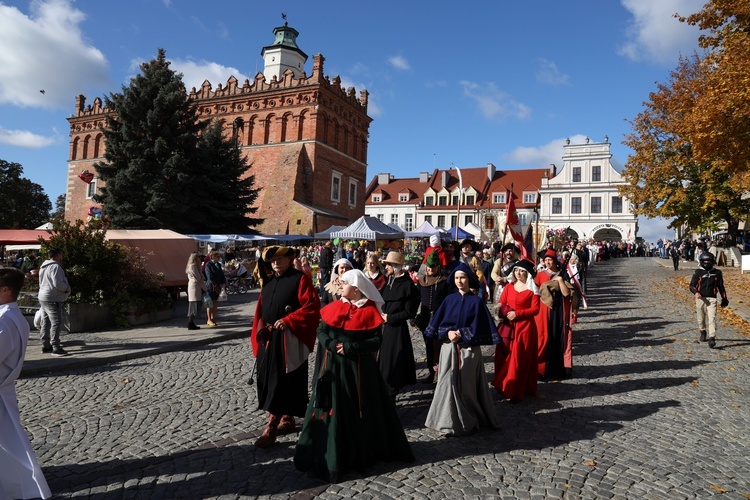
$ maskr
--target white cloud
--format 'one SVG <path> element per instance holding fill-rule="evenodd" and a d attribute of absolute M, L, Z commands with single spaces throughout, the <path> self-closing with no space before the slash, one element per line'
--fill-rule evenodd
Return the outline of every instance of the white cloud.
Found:
<path fill-rule="evenodd" d="M 388 62 L 395 68 L 399 70 L 409 70 L 410 66 L 409 62 L 404 57 L 400 56 L 393 56 L 388 59 Z"/>
<path fill-rule="evenodd" d="M 355 90 L 357 98 L 360 98 L 360 94 L 362 90 L 368 90 L 368 102 L 367 113 L 370 117 L 374 118 L 382 116 L 384 112 L 378 101 L 379 101 L 377 93 L 370 90 L 367 85 L 361 82 L 355 81 L 345 76 L 341 76 L 341 87 L 348 90 L 352 86 Z"/>
<path fill-rule="evenodd" d="M 519 147 L 504 156 L 507 160 L 520 165 L 526 165 L 535 168 L 545 168 L 552 164 L 556 164 L 559 172 L 562 167 L 563 146 L 565 145 L 566 138 L 555 139 L 543 145 L 535 147 Z M 572 144 L 584 144 L 586 136 L 578 134 L 569 137 Z"/>
<path fill-rule="evenodd" d="M 698 28 L 678 21 L 674 16 L 675 13 L 686 16 L 699 11 L 706 0 L 621 0 L 623 7 L 631 13 L 634 18 L 628 27 L 627 34 L 627 42 L 618 48 L 618 53 L 634 61 L 648 61 L 666 65 L 675 64 L 680 53 L 687 55 L 697 48 Z"/>
<path fill-rule="evenodd" d="M 531 113 L 531 108 L 513 99 L 506 93 L 497 88 L 495 84 L 492 82 L 481 85 L 473 82 L 463 80 L 459 82 L 464 91 L 464 95 L 473 100 L 478 106 L 480 112 L 485 118 L 492 119 L 496 118 L 501 119 L 512 117 L 520 119 L 525 119 L 530 117 Z"/>
<path fill-rule="evenodd" d="M 6 129 L 0 126 L 0 144 L 6 144 L 12 146 L 35 149 L 44 148 L 57 142 L 57 137 L 47 137 L 35 134 L 29 131 L 21 130 L 12 130 Z"/>
<path fill-rule="evenodd" d="M 537 81 L 544 84 L 555 85 L 564 85 L 568 83 L 569 79 L 568 75 L 560 71 L 555 63 L 543 58 L 538 58 L 538 67 L 536 75 Z"/>
<path fill-rule="evenodd" d="M 59 108 L 73 108 L 74 97 L 89 88 L 109 87 L 108 64 L 102 52 L 87 42 L 79 27 L 85 17 L 82 12 L 74 8 L 69 0 L 43 0 L 31 2 L 29 16 L 17 9 L 0 3 L 0 47 L 4 48 L 0 53 L 0 104 L 9 104 L 26 107 Z"/>
<path fill-rule="evenodd" d="M 243 86 L 245 79 L 251 79 L 249 75 L 244 75 L 241 71 L 233 67 L 229 67 L 213 62 L 202 60 L 197 62 L 188 60 L 172 59 L 170 67 L 175 71 L 183 74 L 183 81 L 188 91 L 193 87 L 199 89 L 205 79 L 211 83 L 213 89 L 215 90 L 220 82 L 224 87 L 230 76 L 234 76 L 238 81 L 238 85 Z"/>

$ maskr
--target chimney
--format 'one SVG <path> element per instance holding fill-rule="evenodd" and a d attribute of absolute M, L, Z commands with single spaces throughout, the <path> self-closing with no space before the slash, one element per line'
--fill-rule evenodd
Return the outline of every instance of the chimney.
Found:
<path fill-rule="evenodd" d="M 429 173 L 427 172 L 420 172 L 419 177 L 419 182 L 421 183 L 425 183 L 429 181 Z"/>
<path fill-rule="evenodd" d="M 442 174 L 441 179 L 442 183 L 442 187 L 446 187 L 448 179 L 448 171 L 446 170 L 444 170 L 440 173 Z"/>
<path fill-rule="evenodd" d="M 389 173 L 379 173 L 377 177 L 379 186 L 380 185 L 384 185 L 389 184 L 390 179 L 391 177 Z"/>
<path fill-rule="evenodd" d="M 493 164 L 488 162 L 487 165 L 487 173 L 488 181 L 492 183 L 496 169 L 496 168 Z"/>
<path fill-rule="evenodd" d="M 551 177 L 554 178 L 557 174 L 557 168 L 555 164 L 550 164 L 552 168 L 552 173 Z"/>

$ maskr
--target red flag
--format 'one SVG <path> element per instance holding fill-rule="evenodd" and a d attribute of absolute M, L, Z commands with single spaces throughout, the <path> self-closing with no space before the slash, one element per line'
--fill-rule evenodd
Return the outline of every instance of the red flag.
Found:
<path fill-rule="evenodd" d="M 521 251 L 521 258 L 534 262 L 530 257 L 524 243 L 524 238 L 521 229 L 517 212 L 511 191 L 508 191 L 508 198 L 509 200 L 507 205 L 506 220 L 506 228 L 510 233 L 516 245 Z"/>

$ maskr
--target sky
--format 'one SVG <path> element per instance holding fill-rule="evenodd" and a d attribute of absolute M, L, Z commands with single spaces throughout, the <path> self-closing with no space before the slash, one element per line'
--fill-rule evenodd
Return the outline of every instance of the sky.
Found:
<path fill-rule="evenodd" d="M 564 140 L 602 142 L 609 137 L 615 168 L 621 171 L 631 152 L 622 142 L 657 84 L 666 82 L 681 56 L 697 51 L 698 29 L 675 20 L 674 14 L 688 15 L 701 9 L 704 0 L 532 0 L 525 2 L 467 0 L 459 3 L 440 0 L 357 2 L 295 0 L 220 2 L 193 0 L 50 0 L 16 1 L 0 0 L 0 159 L 21 164 L 28 179 L 41 185 L 53 203 L 65 191 L 70 136 L 67 118 L 73 114 L 76 95 L 84 94 L 87 104 L 121 90 L 139 70 L 140 63 L 155 58 L 159 48 L 165 49 L 172 68 L 181 73 L 188 90 L 207 80 L 215 87 L 233 75 L 241 82 L 263 70 L 262 48 L 274 41 L 273 29 L 286 21 L 299 32 L 298 45 L 309 57 L 305 69 L 310 74 L 314 53 L 325 56 L 324 74 L 341 77 L 343 87 L 369 91 L 368 113 L 372 118 L 368 155 L 368 181 L 382 171 L 409 178 L 439 168 L 473 168 L 492 163 L 500 169 L 561 167 Z M 640 218 L 640 236 L 649 241 L 674 236 L 665 220 Z"/>

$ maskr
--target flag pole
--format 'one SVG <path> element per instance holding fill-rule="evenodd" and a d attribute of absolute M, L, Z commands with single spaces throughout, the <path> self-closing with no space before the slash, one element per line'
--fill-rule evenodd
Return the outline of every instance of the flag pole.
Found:
<path fill-rule="evenodd" d="M 505 240 L 507 236 L 508 228 L 508 220 L 509 214 L 508 214 L 510 199 L 512 197 L 513 193 L 513 183 L 511 183 L 511 187 L 509 191 L 508 192 L 508 197 L 506 200 L 506 217 L 505 226 L 501 243 L 502 244 L 501 246 L 505 244 Z"/>
<path fill-rule="evenodd" d="M 539 214 L 540 200 L 541 196 L 540 193 L 537 193 L 536 203 L 533 211 L 536 215 L 534 237 L 534 254 L 533 258 L 535 265 L 537 260 L 537 254 L 539 250 L 539 235 L 538 231 L 539 221 Z"/>

